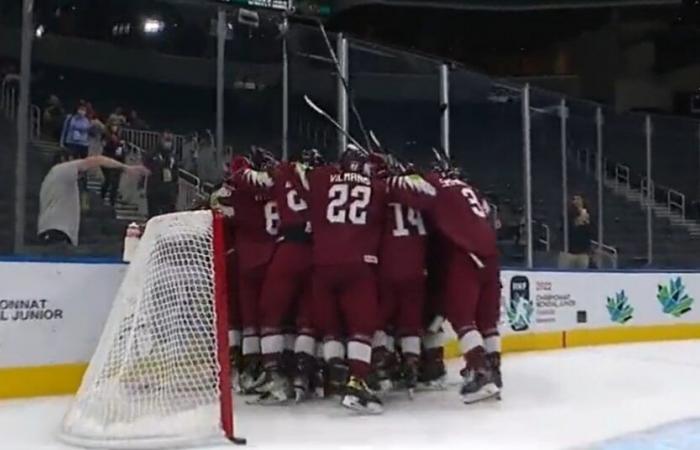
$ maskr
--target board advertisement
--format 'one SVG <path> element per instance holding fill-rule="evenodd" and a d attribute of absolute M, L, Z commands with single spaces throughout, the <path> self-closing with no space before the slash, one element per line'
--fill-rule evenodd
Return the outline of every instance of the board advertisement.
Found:
<path fill-rule="evenodd" d="M 89 361 L 97 343 L 118 288 L 128 266 L 121 264 L 55 263 L 25 262 L 0 262 L 0 368 L 9 367 L 60 364 Z"/>

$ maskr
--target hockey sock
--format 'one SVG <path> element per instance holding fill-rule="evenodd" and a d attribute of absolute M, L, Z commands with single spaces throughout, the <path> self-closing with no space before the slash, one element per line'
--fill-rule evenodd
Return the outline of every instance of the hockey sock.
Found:
<path fill-rule="evenodd" d="M 468 368 L 475 370 L 484 370 L 485 366 L 484 351 L 484 342 L 480 333 L 475 329 L 468 329 L 460 334 L 459 344 L 461 353 L 463 354 Z"/>
<path fill-rule="evenodd" d="M 370 363 L 372 355 L 372 348 L 368 343 L 360 340 L 351 340 L 348 344 L 348 362 L 350 369 L 350 374 L 360 379 L 365 380 L 369 374 L 370 370 Z"/>

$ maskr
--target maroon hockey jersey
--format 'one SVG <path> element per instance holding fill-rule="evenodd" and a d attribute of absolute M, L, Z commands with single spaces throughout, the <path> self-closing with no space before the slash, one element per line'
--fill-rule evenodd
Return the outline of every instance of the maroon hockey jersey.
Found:
<path fill-rule="evenodd" d="M 478 197 L 473 187 L 461 180 L 441 177 L 438 173 L 433 172 L 424 177 L 436 188 L 437 194 L 429 209 L 429 215 L 432 223 L 442 236 L 462 251 L 473 254 L 481 258 L 496 256 L 498 252 L 496 234 L 488 219 L 488 212 L 484 206 L 484 202 Z"/>
<path fill-rule="evenodd" d="M 274 170 L 272 176 L 274 184 L 272 188 L 272 197 L 277 204 L 280 220 L 280 233 L 283 237 L 289 231 L 301 231 L 310 232 L 309 209 L 310 194 L 307 174 L 310 169 L 306 166 L 297 162 L 290 163 L 282 162 Z"/>
<path fill-rule="evenodd" d="M 273 253 L 278 232 L 280 218 L 276 203 L 270 197 L 268 192 L 272 185 L 271 179 L 263 172 L 255 171 L 246 166 L 235 172 L 229 181 L 232 187 L 231 199 L 234 211 L 235 235 L 235 244 L 239 267 L 244 270 L 252 269 L 268 263 Z"/>
<path fill-rule="evenodd" d="M 379 246 L 384 220 L 386 204 L 386 185 L 382 180 L 353 172 L 343 172 L 335 166 L 328 165 L 315 168 L 308 175 L 311 194 L 311 221 L 314 238 L 313 259 L 315 265 L 333 265 L 349 263 L 377 263 Z"/>
<path fill-rule="evenodd" d="M 405 280 L 423 276 L 426 270 L 427 232 L 426 225 L 422 213 L 418 210 L 392 201 L 387 205 L 381 242 L 380 257 L 380 276 L 393 280 Z"/>

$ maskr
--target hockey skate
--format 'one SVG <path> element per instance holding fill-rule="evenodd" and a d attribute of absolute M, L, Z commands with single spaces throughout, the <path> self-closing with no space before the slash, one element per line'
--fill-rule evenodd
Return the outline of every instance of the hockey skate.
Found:
<path fill-rule="evenodd" d="M 297 356 L 297 361 L 296 374 L 294 378 L 293 385 L 295 400 L 298 403 L 314 396 L 324 398 L 324 380 L 321 365 L 315 358 L 302 354 Z"/>
<path fill-rule="evenodd" d="M 242 393 L 242 391 L 240 383 L 240 375 L 237 369 L 233 368 L 231 371 L 231 385 L 233 392 L 237 393 L 238 394 Z"/>
<path fill-rule="evenodd" d="M 402 384 L 407 390 L 410 398 L 413 398 L 415 389 L 418 383 L 418 361 L 416 357 L 409 356 L 405 357 L 402 365 L 401 376 L 401 380 Z"/>
<path fill-rule="evenodd" d="M 345 388 L 345 392 L 341 402 L 342 406 L 355 411 L 366 414 L 381 414 L 383 411 L 382 402 L 369 388 L 364 380 L 351 376 Z"/>
<path fill-rule="evenodd" d="M 327 363 L 325 377 L 324 397 L 340 396 L 344 393 L 346 385 L 348 382 L 348 375 L 349 369 L 346 363 L 341 360 L 332 360 Z"/>
<path fill-rule="evenodd" d="M 418 382 L 417 386 L 422 390 L 443 390 L 447 389 L 447 374 L 443 360 L 437 360 L 435 361 L 426 361 L 421 365 L 418 376 Z"/>
<path fill-rule="evenodd" d="M 264 382 L 256 389 L 260 394 L 258 398 L 250 402 L 250 404 L 265 405 L 280 405 L 288 403 L 293 398 L 292 393 L 292 388 L 287 378 L 276 370 L 267 371 Z"/>
<path fill-rule="evenodd" d="M 393 378 L 400 379 L 400 371 L 396 369 L 398 366 L 395 355 L 382 348 L 380 348 L 373 353 L 372 370 L 368 378 L 367 382 L 372 391 L 384 393 L 392 390 L 394 386 Z"/>
<path fill-rule="evenodd" d="M 497 397 L 500 391 L 491 378 L 490 373 L 486 371 L 467 369 L 462 370 L 463 382 L 460 393 L 465 404 L 470 404 Z"/>
<path fill-rule="evenodd" d="M 502 380 L 501 367 L 501 357 L 500 353 L 491 353 L 486 355 L 486 363 L 489 370 L 491 378 L 496 386 L 499 388 L 499 392 L 496 398 L 501 401 L 501 395 L 503 384 Z"/>
<path fill-rule="evenodd" d="M 254 363 L 252 364 L 248 364 L 240 374 L 239 379 L 240 392 L 245 395 L 251 395 L 258 394 L 258 388 L 266 381 L 265 374 L 261 369 L 259 364 Z"/>
<path fill-rule="evenodd" d="M 295 401 L 297 404 L 307 399 L 310 395 L 310 383 L 309 378 L 305 375 L 297 375 L 294 379 L 293 386 Z"/>
<path fill-rule="evenodd" d="M 240 351 L 237 347 L 232 347 L 229 352 L 230 356 L 231 369 L 230 370 L 231 386 L 234 393 L 241 394 L 242 390 L 240 382 L 240 369 L 242 365 L 242 357 Z"/>

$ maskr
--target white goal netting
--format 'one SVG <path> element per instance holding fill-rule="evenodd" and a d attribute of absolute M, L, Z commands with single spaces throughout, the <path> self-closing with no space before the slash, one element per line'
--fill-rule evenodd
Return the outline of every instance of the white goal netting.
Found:
<path fill-rule="evenodd" d="M 154 218 L 149 221 L 134 258 L 120 287 L 100 341 L 74 402 L 64 419 L 60 435 L 64 441 L 82 446 L 106 448 L 128 448 L 167 447 L 204 444 L 226 438 L 222 422 L 222 400 L 231 399 L 222 393 L 222 368 L 216 330 L 223 322 L 217 318 L 214 242 L 214 220 L 210 211 L 168 214 Z"/>

